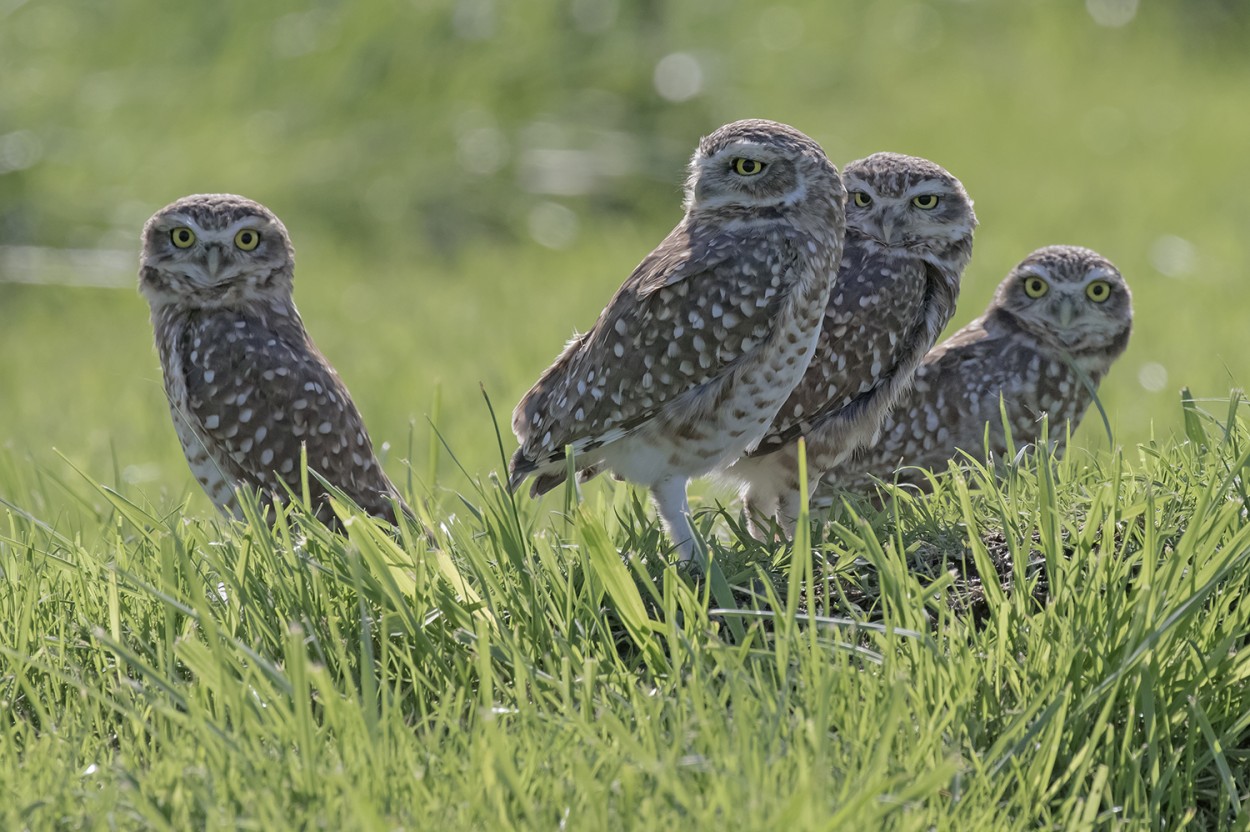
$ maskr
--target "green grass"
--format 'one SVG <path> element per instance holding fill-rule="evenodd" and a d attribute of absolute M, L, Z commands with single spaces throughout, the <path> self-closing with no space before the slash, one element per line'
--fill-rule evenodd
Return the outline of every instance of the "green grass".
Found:
<path fill-rule="evenodd" d="M 608 489 L 554 523 L 489 482 L 465 494 L 457 516 L 442 518 L 435 549 L 407 533 L 397 542 L 363 517 L 350 522 L 347 540 L 295 518 L 235 524 L 166 514 L 98 485 L 100 537 L 89 545 L 11 505 L 1 538 L 0 771 L 4 828 L 662 828 L 667 827 L 966 829 L 1245 828 L 1250 769 L 1249 665 L 1244 645 L 1250 626 L 1250 526 L 1241 474 L 1250 459 L 1250 435 L 1234 399 L 1228 422 L 1197 416 L 1191 441 L 1153 444 L 1088 464 L 1029 459 L 999 480 L 985 472 L 947 479 L 930 498 L 897 500 L 884 512 L 840 510 L 790 553 L 735 538 L 714 513 L 713 559 L 738 589 L 728 608 L 656 556 L 659 532 L 627 488 Z M 49 483 L 23 484 L 20 464 L 0 476 L 5 492 L 55 490 Z M 967 589 L 980 591 L 969 613 Z"/>
<path fill-rule="evenodd" d="M 0 725 L 0 828 L 341 828 L 1250 829 L 1249 631 L 1245 404 L 1226 392 L 1250 379 L 1243 298 L 1250 260 L 1245 150 L 1250 144 L 1250 15 L 1235 2 L 1144 3 L 1126 27 L 1097 27 L 1082 3 L 640 2 L 217 3 L 201 8 L 120 1 L 0 2 Z M 1057 242 L 1092 246 L 1118 263 L 1135 292 L 1135 335 L 1099 391 L 1115 438 L 1091 412 L 1063 461 L 1028 458 L 1002 472 L 944 480 L 932 496 L 824 510 L 792 551 L 751 542 L 725 493 L 701 487 L 694 501 L 716 565 L 704 583 L 664 565 L 664 539 L 642 494 L 601 477 L 584 491 L 514 504 L 497 486 L 503 458 L 484 389 L 500 422 L 574 329 L 587 328 L 619 282 L 676 221 L 684 161 L 700 134 L 745 115 L 780 118 L 815 136 L 839 164 L 885 148 L 932 157 L 965 181 L 982 221 L 953 329 L 977 315 L 1006 271 L 1032 249 Z M 277 527 L 221 522 L 191 479 L 171 428 L 134 266 L 109 265 L 89 289 L 81 265 L 17 270 L 11 247 L 104 250 L 132 263 L 143 219 L 180 194 L 232 189 L 265 201 L 285 219 L 298 250 L 296 299 L 314 337 L 348 382 L 393 475 L 436 533 L 435 549 L 411 533 L 397 542 L 360 519 L 339 539 L 290 517 Z M 686 51 L 704 68 L 700 95 L 666 102 L 651 83 L 657 60 Z M 577 150 L 603 174 L 560 190 L 536 175 L 545 150 Z M 532 233 L 532 221 L 573 214 L 567 239 Z M 1200 401 L 1175 406 L 1182 384 Z"/>

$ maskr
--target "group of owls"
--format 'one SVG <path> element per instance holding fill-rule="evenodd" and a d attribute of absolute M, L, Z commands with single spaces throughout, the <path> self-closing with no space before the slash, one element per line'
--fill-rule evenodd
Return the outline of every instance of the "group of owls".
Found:
<path fill-rule="evenodd" d="M 1131 327 L 1131 297 L 1123 277 L 1109 261 L 1089 249 L 1055 245 L 1032 252 L 1007 275 L 984 314 L 937 347 L 933 345 L 954 312 L 977 221 L 971 200 L 959 180 L 933 161 L 879 152 L 837 170 L 817 143 L 789 125 L 746 119 L 723 126 L 702 140 L 690 163 L 682 220 L 621 286 L 589 331 L 573 338 L 515 408 L 512 425 L 520 444 L 508 467 L 512 489 L 532 475 L 535 496 L 558 486 L 571 468 L 583 481 L 603 471 L 647 487 L 681 560 L 694 559 L 699 547 L 686 500 L 689 479 L 712 474 L 739 486 L 753 534 L 792 533 L 804 499 L 799 480 L 799 439 L 805 440 L 809 492 L 823 481 L 837 488 L 865 489 L 877 479 L 906 480 L 914 468 L 942 467 L 960 452 L 1001 454 L 1008 448 L 1001 407 L 1017 443 L 1035 442 L 1046 413 L 1060 442 L 1064 420 L 1076 425 L 1112 362 L 1125 350 Z M 328 523 L 326 484 L 341 490 L 368 512 L 393 522 L 407 508 L 377 461 L 359 413 L 339 377 L 310 340 L 292 300 L 293 250 L 283 223 L 262 205 L 234 195 L 194 195 L 154 214 L 144 228 L 139 287 L 149 302 L 171 413 L 192 472 L 221 511 L 240 515 L 239 488 L 249 486 L 263 502 L 284 501 L 301 491 L 301 453 L 308 462 L 310 495 Z"/>

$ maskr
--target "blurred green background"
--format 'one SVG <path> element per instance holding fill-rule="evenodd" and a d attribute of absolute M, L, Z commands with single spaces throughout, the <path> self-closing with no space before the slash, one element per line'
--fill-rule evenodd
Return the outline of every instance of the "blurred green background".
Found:
<path fill-rule="evenodd" d="M 1117 262 L 1135 290 L 1134 340 L 1101 389 L 1120 444 L 1129 445 L 1177 428 L 1176 390 L 1188 384 L 1198 396 L 1221 396 L 1250 376 L 1245 296 L 1250 254 L 1250 10 L 1237 0 L 1139 3 L 1134 0 L 931 0 L 927 2 L 661 2 L 657 0 L 453 0 L 351 3 L 0 0 L 0 436 L 7 466 L 65 470 L 57 452 L 95 478 L 117 480 L 165 505 L 190 492 L 197 511 L 210 512 L 186 471 L 166 410 L 144 302 L 134 290 L 138 231 L 151 212 L 187 192 L 232 191 L 263 201 L 285 220 L 298 250 L 296 299 L 316 340 L 346 380 L 398 478 L 413 435 L 412 470 L 423 479 L 430 465 L 427 420 L 439 396 L 438 424 L 469 472 L 484 474 L 501 463 L 478 383 L 491 395 L 505 430 L 510 408 L 575 329 L 587 327 L 618 284 L 678 219 L 683 167 L 699 136 L 730 120 L 754 115 L 789 122 L 815 137 L 839 165 L 883 148 L 933 158 L 964 180 L 982 221 L 953 329 L 978 314 L 1005 272 L 1032 249 L 1052 242 L 1090 245 Z M 1082 425 L 1078 444 L 1095 448 L 1108 442 L 1095 416 Z"/>

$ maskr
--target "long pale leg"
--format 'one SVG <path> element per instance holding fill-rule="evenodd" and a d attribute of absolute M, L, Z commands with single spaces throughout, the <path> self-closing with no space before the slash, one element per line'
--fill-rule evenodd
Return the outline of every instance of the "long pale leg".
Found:
<path fill-rule="evenodd" d="M 765 543 L 771 543 L 769 518 L 774 517 L 778 510 L 778 501 L 775 495 L 764 496 L 759 493 L 762 489 L 749 486 L 743 489 L 741 496 L 745 511 L 748 531 L 755 539 Z"/>
<path fill-rule="evenodd" d="M 778 522 L 788 539 L 793 540 L 802 503 L 802 495 L 797 479 L 784 491 L 779 504 L 776 516 Z M 821 479 L 821 473 L 809 474 L 808 491 L 806 496 L 809 506 L 812 497 Z"/>
<path fill-rule="evenodd" d="M 697 539 L 690 520 L 690 514 L 687 498 L 687 479 L 678 477 L 669 477 L 652 486 L 651 493 L 658 513 L 665 529 L 676 546 L 680 562 L 689 562 L 695 559 L 696 555 L 701 549 L 700 543 Z"/>
<path fill-rule="evenodd" d="M 791 480 L 789 449 L 784 449 L 756 459 L 747 458 L 739 461 L 732 470 L 738 469 L 743 477 L 744 484 L 739 493 L 746 513 L 747 528 L 752 537 L 764 543 L 774 543 L 776 537 L 772 528 L 771 518 L 776 517 L 779 509 L 779 500 Z"/>

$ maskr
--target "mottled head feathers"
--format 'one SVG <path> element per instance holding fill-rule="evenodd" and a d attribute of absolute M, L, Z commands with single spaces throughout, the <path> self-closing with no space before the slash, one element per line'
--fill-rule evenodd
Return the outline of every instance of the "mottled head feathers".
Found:
<path fill-rule="evenodd" d="M 153 306 L 172 303 L 213 308 L 229 307 L 276 298 L 289 299 L 293 281 L 294 253 L 287 230 L 279 219 L 265 206 L 240 196 L 227 194 L 204 194 L 184 197 L 158 211 L 144 226 L 140 273 L 140 290 Z"/>
<path fill-rule="evenodd" d="M 727 124 L 702 139 L 691 160 L 686 189 L 685 208 L 691 212 L 743 209 L 758 211 L 764 209 L 782 210 L 807 203 L 811 197 L 825 200 L 830 204 L 819 207 L 821 216 L 830 211 L 836 212 L 832 221 L 840 222 L 845 195 L 837 170 L 816 142 L 790 126 L 766 120 L 752 119 Z"/>
<path fill-rule="evenodd" d="M 1083 247 L 1058 245 L 1046 247 L 1033 252 L 1012 270 L 997 289 L 990 313 L 1013 321 L 1041 342 L 1076 357 L 1086 353 L 1101 354 L 1111 349 L 1117 354 L 1125 349 L 1132 321 L 1132 300 L 1128 285 L 1116 267 L 1102 255 Z"/>
<path fill-rule="evenodd" d="M 933 249 L 943 248 L 970 239 L 978 223 L 972 201 L 961 182 L 943 167 L 927 159 L 890 152 L 880 152 L 847 164 L 843 178 L 849 195 L 847 209 L 847 231 L 886 246 L 917 246 Z"/>

